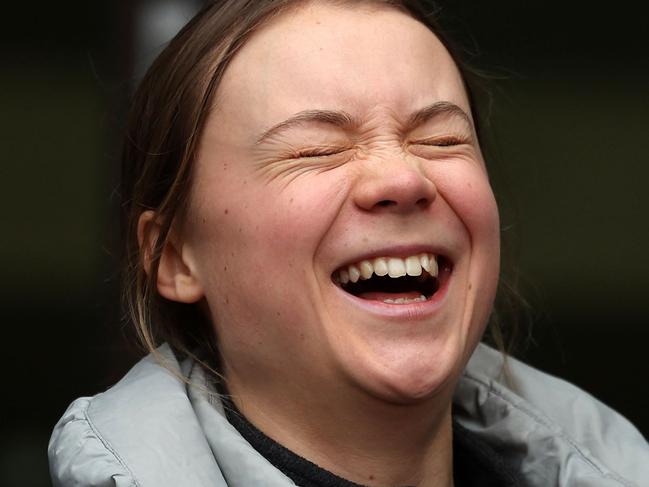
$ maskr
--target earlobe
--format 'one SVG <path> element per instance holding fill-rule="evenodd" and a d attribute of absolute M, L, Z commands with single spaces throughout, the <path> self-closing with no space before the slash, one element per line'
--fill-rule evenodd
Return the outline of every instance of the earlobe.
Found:
<path fill-rule="evenodd" d="M 183 255 L 183 245 L 181 241 L 173 237 L 170 232 L 162 249 L 158 266 L 157 279 L 157 289 L 160 295 L 170 300 L 183 303 L 195 303 L 204 297 L 202 286 L 197 276 Z M 160 224 L 154 212 L 149 210 L 141 213 L 138 223 L 138 239 L 142 255 L 145 271 L 150 274 L 156 242 L 160 233 Z"/>

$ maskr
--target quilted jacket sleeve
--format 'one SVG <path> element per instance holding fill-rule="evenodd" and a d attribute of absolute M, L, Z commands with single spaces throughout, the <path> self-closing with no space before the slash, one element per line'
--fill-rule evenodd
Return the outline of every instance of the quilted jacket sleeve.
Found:
<path fill-rule="evenodd" d="M 96 430 L 87 414 L 92 398 L 80 398 L 73 402 L 53 430 L 48 449 L 51 475 L 54 487 L 130 487 L 139 485 L 135 478 L 122 461 L 118 455 Z"/>

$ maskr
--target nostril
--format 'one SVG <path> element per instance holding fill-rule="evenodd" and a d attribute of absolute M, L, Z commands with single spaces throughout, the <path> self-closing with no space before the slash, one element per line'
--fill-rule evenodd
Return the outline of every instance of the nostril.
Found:
<path fill-rule="evenodd" d="M 396 204 L 396 202 L 391 200 L 382 200 L 377 203 L 377 206 L 382 207 L 387 207 L 392 206 Z"/>
<path fill-rule="evenodd" d="M 424 207 L 428 206 L 429 202 L 430 201 L 426 198 L 419 198 L 421 199 L 417 200 L 416 205 L 423 208 Z"/>

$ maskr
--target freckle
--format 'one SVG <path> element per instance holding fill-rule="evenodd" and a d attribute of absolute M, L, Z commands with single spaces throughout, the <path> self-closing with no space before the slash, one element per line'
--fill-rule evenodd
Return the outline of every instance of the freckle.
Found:
<path fill-rule="evenodd" d="M 469 283 L 468 286 L 468 290 L 471 290 L 472 288 L 472 283 Z"/>
<path fill-rule="evenodd" d="M 281 315 L 282 314 L 278 311 L 277 310 L 276 314 L 279 318 Z"/>
<path fill-rule="evenodd" d="M 227 266 L 224 266 L 223 270 L 225 271 L 223 272 L 227 272 Z"/>
<path fill-rule="evenodd" d="M 229 299 L 226 295 L 225 302 L 227 304 L 229 304 Z"/>
<path fill-rule="evenodd" d="M 290 203 L 293 203 L 294 199 L 292 196 L 290 199 Z"/>
<path fill-rule="evenodd" d="M 206 218 L 203 217 L 202 219 L 202 223 L 206 223 Z"/>
<path fill-rule="evenodd" d="M 369 480 L 374 480 L 375 477 L 373 475 L 369 475 Z"/>
<path fill-rule="evenodd" d="M 238 230 L 239 233 L 243 232 L 242 231 L 242 227 L 239 227 Z"/>
<path fill-rule="evenodd" d="M 300 339 L 303 340 L 305 339 L 305 337 L 304 333 L 300 333 L 299 336 Z"/>
<path fill-rule="evenodd" d="M 230 211 L 226 208 L 224 211 L 224 215 L 225 213 L 227 215 L 229 212 Z"/>
<path fill-rule="evenodd" d="M 235 253 L 233 252 L 231 252 L 231 257 L 234 257 L 235 255 Z"/>

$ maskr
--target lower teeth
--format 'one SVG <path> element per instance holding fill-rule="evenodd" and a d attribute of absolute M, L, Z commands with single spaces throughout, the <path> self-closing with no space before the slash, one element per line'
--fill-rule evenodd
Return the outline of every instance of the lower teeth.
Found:
<path fill-rule="evenodd" d="M 391 304 L 407 304 L 415 302 L 422 302 L 427 300 L 426 296 L 422 295 L 418 296 L 420 297 L 414 298 L 400 298 L 394 299 L 388 298 L 383 300 L 384 303 Z"/>

